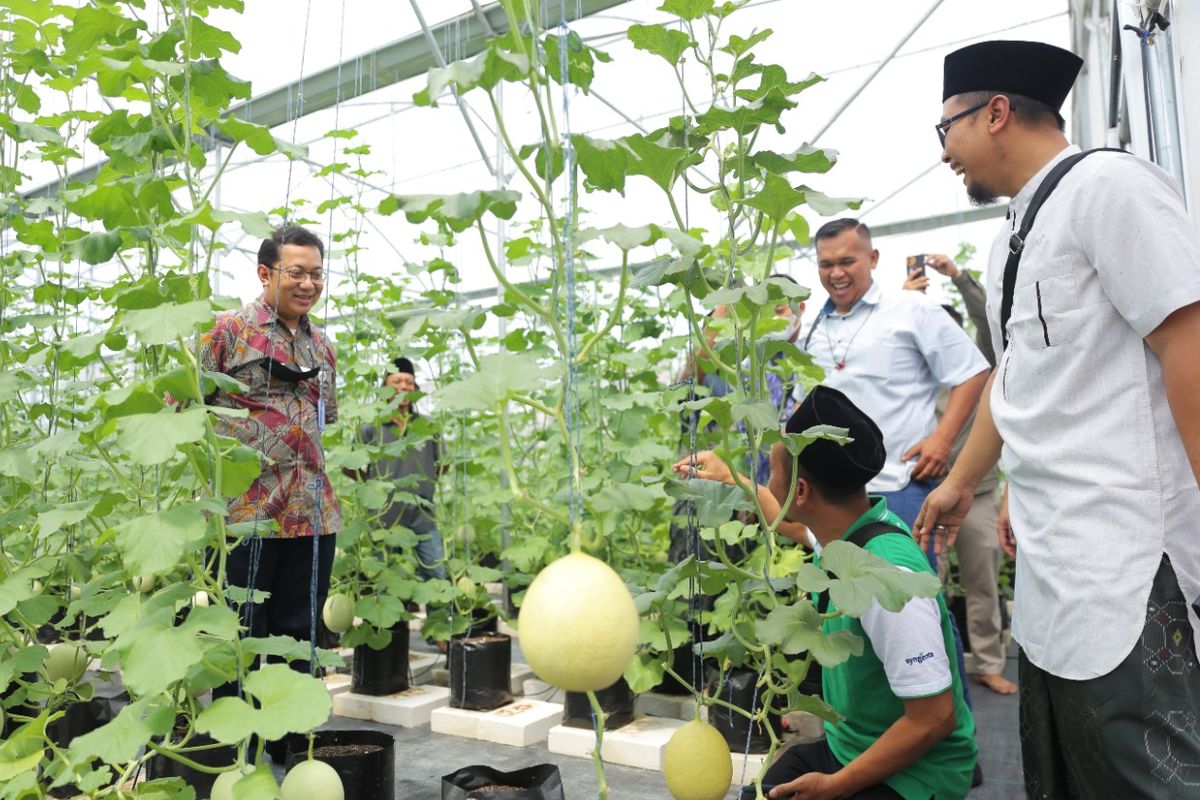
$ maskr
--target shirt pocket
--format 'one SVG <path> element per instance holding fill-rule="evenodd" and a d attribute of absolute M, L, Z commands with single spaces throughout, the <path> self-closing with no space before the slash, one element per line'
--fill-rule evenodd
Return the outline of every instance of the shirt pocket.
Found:
<path fill-rule="evenodd" d="M 1013 335 L 1018 338 L 1025 347 L 1036 350 L 1056 347 L 1072 342 L 1078 334 L 1083 320 L 1074 272 L 1067 271 L 1054 275 L 1044 276 L 1017 289 L 1014 304 Z"/>

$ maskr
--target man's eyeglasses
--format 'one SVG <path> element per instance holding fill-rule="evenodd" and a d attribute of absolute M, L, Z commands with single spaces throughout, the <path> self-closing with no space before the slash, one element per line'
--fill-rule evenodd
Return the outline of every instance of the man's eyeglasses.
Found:
<path fill-rule="evenodd" d="M 992 99 L 973 106 L 946 119 L 936 124 L 935 129 L 937 132 L 941 146 L 945 147 L 948 129 L 955 121 L 975 113 L 989 105 Z"/>
<path fill-rule="evenodd" d="M 307 276 L 314 284 L 321 284 L 324 280 L 324 275 L 323 270 L 319 269 L 310 272 L 294 267 L 285 269 L 278 267 L 270 267 L 274 270 L 280 271 L 291 281 L 298 284 L 302 283 Z"/>

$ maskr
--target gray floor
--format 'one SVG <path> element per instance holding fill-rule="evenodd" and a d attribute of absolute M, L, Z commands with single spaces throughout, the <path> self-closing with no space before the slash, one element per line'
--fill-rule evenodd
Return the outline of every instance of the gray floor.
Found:
<path fill-rule="evenodd" d="M 500 770 L 509 771 L 545 762 L 557 764 L 561 772 L 567 800 L 587 800 L 598 797 L 598 782 L 592 760 L 550 754 L 544 745 L 518 748 L 432 733 L 429 728 L 403 729 L 334 717 L 327 728 L 369 728 L 388 731 L 396 737 L 396 800 L 441 800 L 441 775 L 472 764 L 486 764 Z M 985 778 L 984 784 L 969 795 L 970 800 L 1010 800 L 1025 797 L 1022 789 L 1019 744 L 1017 740 L 1017 702 L 1015 696 L 1002 697 L 976 685 L 972 685 L 981 764 Z M 669 794 L 658 772 L 606 764 L 605 769 L 609 800 L 669 800 Z M 1016 660 L 1010 657 L 1006 671 L 1008 677 L 1015 680 Z M 731 791 L 727 800 L 736 798 L 736 792 Z"/>

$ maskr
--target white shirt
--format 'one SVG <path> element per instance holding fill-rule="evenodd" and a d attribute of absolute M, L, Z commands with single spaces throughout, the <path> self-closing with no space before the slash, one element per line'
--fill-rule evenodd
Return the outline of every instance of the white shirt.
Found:
<path fill-rule="evenodd" d="M 935 598 L 912 598 L 897 612 L 888 612 L 876 600 L 860 620 L 863 629 L 883 667 L 893 694 L 902 699 L 920 698 L 939 694 L 952 686 L 951 668 L 942 633 L 940 608 Z M 906 572 L 912 571 L 904 567 L 896 567 Z"/>
<path fill-rule="evenodd" d="M 940 387 L 955 387 L 990 367 L 975 345 L 940 305 L 920 292 L 898 290 L 886 292 L 875 282 L 845 316 L 836 314 L 832 302 L 827 302 L 805 341 L 808 351 L 825 372 L 824 385 L 840 390 L 877 423 L 884 436 L 887 460 L 881 473 L 866 486 L 871 493 L 896 492 L 907 486 L 918 459 L 902 462 L 902 455 L 936 429 L 936 399 Z M 803 389 L 798 385 L 796 395 L 801 400 Z"/>
<path fill-rule="evenodd" d="M 1009 327 L 1010 341 L 998 365 L 990 400 L 993 419 L 1004 442 L 1003 464 L 1010 482 L 1010 515 L 1018 544 L 1013 634 L 1032 663 L 1054 675 L 1078 681 L 1109 674 L 1132 650 L 1145 625 L 1148 596 L 1163 553 L 1167 552 L 1189 605 L 1200 596 L 1200 494 L 1167 402 L 1160 363 L 1143 341 L 1172 311 L 1200 300 L 1200 240 L 1168 175 L 1159 168 L 1129 155 L 1100 152 L 1083 159 L 1063 179 L 1042 208 L 1027 241 L 1020 264 Z M 994 343 L 1000 348 L 999 312 L 1009 236 L 1052 164 L 1079 149 L 1068 146 L 1012 199 L 1010 219 L 992 246 L 989 267 L 988 309 Z M 1194 631 L 1200 632 L 1194 609 L 1188 608 Z"/>

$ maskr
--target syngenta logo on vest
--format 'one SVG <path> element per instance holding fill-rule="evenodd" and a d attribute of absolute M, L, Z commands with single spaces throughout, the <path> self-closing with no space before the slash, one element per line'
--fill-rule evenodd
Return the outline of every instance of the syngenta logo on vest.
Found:
<path fill-rule="evenodd" d="M 916 656 L 905 659 L 907 665 L 920 664 L 927 660 L 934 658 L 934 654 L 931 652 L 927 652 Z"/>

